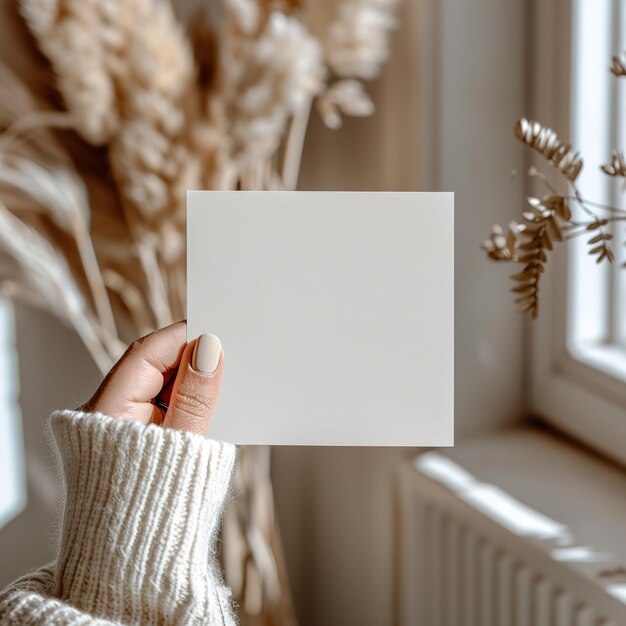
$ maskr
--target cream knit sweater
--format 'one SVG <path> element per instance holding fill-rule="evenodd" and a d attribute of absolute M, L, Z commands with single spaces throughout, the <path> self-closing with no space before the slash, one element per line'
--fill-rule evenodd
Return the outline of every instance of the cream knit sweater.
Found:
<path fill-rule="evenodd" d="M 95 414 L 63 411 L 52 414 L 51 424 L 65 480 L 65 505 L 57 562 L 21 578 L 0 593 L 0 623 L 24 626 L 104 624 L 162 625 L 235 624 L 229 593 L 213 561 L 216 535 L 235 460 L 235 446 L 205 439 L 197 435 Z"/>

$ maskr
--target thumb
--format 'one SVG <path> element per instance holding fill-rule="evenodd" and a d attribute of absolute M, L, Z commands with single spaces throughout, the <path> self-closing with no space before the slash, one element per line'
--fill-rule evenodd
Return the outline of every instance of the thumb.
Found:
<path fill-rule="evenodd" d="M 220 340 L 213 334 L 203 334 L 196 340 L 189 343 L 182 354 L 179 369 L 171 391 L 169 406 L 162 426 L 191 432 L 202 435 L 206 434 L 209 424 L 214 412 L 219 393 L 223 368 L 223 354 Z"/>

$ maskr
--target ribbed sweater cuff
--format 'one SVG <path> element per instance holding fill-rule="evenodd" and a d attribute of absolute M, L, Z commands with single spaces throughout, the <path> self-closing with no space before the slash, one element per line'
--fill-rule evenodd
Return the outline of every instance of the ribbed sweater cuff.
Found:
<path fill-rule="evenodd" d="M 92 614 L 133 623 L 191 623 L 208 612 L 216 576 L 210 566 L 215 536 L 228 490 L 235 459 L 235 447 L 188 433 L 108 417 L 100 414 L 60 411 L 52 414 L 51 424 L 65 476 L 66 499 L 54 593 L 56 597 Z"/>

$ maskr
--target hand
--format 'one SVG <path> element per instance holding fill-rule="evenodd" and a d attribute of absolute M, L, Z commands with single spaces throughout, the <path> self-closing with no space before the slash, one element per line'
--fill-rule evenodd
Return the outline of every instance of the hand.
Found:
<path fill-rule="evenodd" d="M 125 353 L 110 371 L 94 395 L 80 410 L 96 411 L 110 416 L 134 420 L 146 425 L 152 423 L 205 435 L 215 408 L 219 392 L 223 368 L 223 353 L 219 339 L 213 335 L 204 335 L 186 344 L 186 322 L 182 321 L 152 333 L 132 343 Z"/>

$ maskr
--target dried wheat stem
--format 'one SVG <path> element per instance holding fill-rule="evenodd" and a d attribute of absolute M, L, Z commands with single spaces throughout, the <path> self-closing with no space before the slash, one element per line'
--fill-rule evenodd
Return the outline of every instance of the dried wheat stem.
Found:
<path fill-rule="evenodd" d="M 181 313 L 183 318 L 186 318 L 187 291 L 186 288 L 186 263 L 184 264 L 180 264 L 176 265 L 177 273 L 175 285 L 177 290 L 177 295 L 180 306 Z"/>
<path fill-rule="evenodd" d="M 242 190 L 257 190 L 261 189 L 262 176 L 260 173 L 260 164 L 258 160 L 253 164 L 247 164 L 245 168 L 240 172 L 239 179 L 240 185 Z"/>
<path fill-rule="evenodd" d="M 105 269 L 103 273 L 103 278 L 107 287 L 113 292 L 117 294 L 130 314 L 133 324 L 139 334 L 144 335 L 153 330 L 153 325 L 147 310 L 146 304 L 143 295 L 137 287 L 125 277 L 111 269 Z"/>
<path fill-rule="evenodd" d="M 231 162 L 227 162 L 217 176 L 215 180 L 214 188 L 218 190 L 229 190 L 236 189 L 238 178 L 238 173 L 236 165 Z"/>
<path fill-rule="evenodd" d="M 167 291 L 159 263 L 157 253 L 154 245 L 147 243 L 143 238 L 135 238 L 138 256 L 143 268 L 148 287 L 148 296 L 150 304 L 155 316 L 155 320 L 157 328 L 164 327 L 174 322 L 168 299 Z"/>
<path fill-rule="evenodd" d="M 67 112 L 45 111 L 33 111 L 25 114 L 5 129 L 0 137 L 0 152 L 6 152 L 7 147 L 21 135 L 40 128 L 50 128 L 73 129 L 75 125 L 75 121 L 71 115 Z"/>
<path fill-rule="evenodd" d="M 279 525 L 278 519 L 274 517 L 273 521 L 275 532 L 271 533 L 270 538 L 270 545 L 275 558 L 280 588 L 282 589 L 281 600 L 284 607 L 284 613 L 283 622 L 284 626 L 297 626 L 298 622 L 295 614 L 295 610 L 292 600 L 292 595 L 286 563 L 284 546 L 281 539 L 282 535 Z"/>
<path fill-rule="evenodd" d="M 169 265 L 165 267 L 165 274 L 171 310 L 171 315 L 173 319 L 184 319 L 185 301 L 181 298 L 180 283 L 181 279 L 180 264 L 175 265 L 177 266 Z"/>
<path fill-rule="evenodd" d="M 596 221 L 592 221 L 588 222 L 570 222 L 570 229 L 567 233 L 565 239 L 570 240 L 575 238 L 581 235 L 589 234 L 588 227 L 596 223 Z M 626 221 L 626 216 L 615 216 L 604 219 L 608 223 L 612 223 Z M 573 230 L 577 228 L 580 230 Z"/>
<path fill-rule="evenodd" d="M 76 331 L 85 346 L 96 364 L 102 375 L 105 375 L 111 368 L 115 360 L 113 356 L 104 346 L 102 342 L 97 321 L 86 314 L 82 312 L 71 311 L 67 315 L 67 320 Z"/>
<path fill-rule="evenodd" d="M 266 190 L 271 190 L 273 189 L 272 185 L 273 173 L 275 169 L 272 159 L 267 159 L 262 162 L 261 168 L 261 189 Z M 284 189 L 281 183 L 280 190 Z"/>
<path fill-rule="evenodd" d="M 98 367 L 102 375 L 105 375 L 110 369 L 114 363 L 114 359 L 104 347 L 99 337 L 99 333 L 96 331 L 97 325 L 95 320 L 89 320 L 86 316 L 77 314 L 70 315 L 70 321 Z"/>
<path fill-rule="evenodd" d="M 528 171 L 528 175 L 531 177 L 538 177 L 541 181 L 552 194 L 558 195 L 558 192 L 554 186 L 550 182 L 545 174 L 537 169 L 536 167 L 532 166 Z"/>
<path fill-rule="evenodd" d="M 598 202 L 594 201 L 584 198 L 581 200 L 586 204 L 602 209 L 613 212 L 621 214 L 626 215 L 626 210 L 618 207 L 615 207 Z M 565 196 L 566 199 L 570 199 L 578 201 L 580 200 L 575 196 Z"/>
<path fill-rule="evenodd" d="M 93 298 L 98 319 L 104 333 L 104 339 L 108 349 L 112 351 L 117 350 L 117 330 L 112 309 L 86 222 L 82 219 L 73 219 L 73 226 L 72 231 L 83 267 L 84 273 Z M 10 125 L 0 137 L 0 152 L 6 151 L 7 147 L 19 137 L 39 128 L 71 128 L 74 123 L 72 116 L 67 113 L 49 112 L 40 112 L 36 111 L 25 115 Z M 74 213 L 75 216 L 83 216 L 82 212 L 79 207 Z"/>
<path fill-rule="evenodd" d="M 574 191 L 574 199 L 581 208 L 587 215 L 595 220 L 599 220 L 598 219 L 597 215 L 590 209 L 586 206 L 585 201 L 581 193 L 576 186 L 572 182 L 572 187 Z"/>
<path fill-rule="evenodd" d="M 147 283 L 147 295 L 148 301 L 155 318 L 156 327 L 161 328 L 174 322 L 168 299 L 167 291 L 159 261 L 155 242 L 147 240 L 151 235 L 144 232 L 139 216 L 125 198 L 121 197 L 121 203 L 125 220 L 133 241 L 142 270 Z"/>
<path fill-rule="evenodd" d="M 295 190 L 297 185 L 304 144 L 310 113 L 312 102 L 312 98 L 309 97 L 295 113 L 292 118 L 288 134 L 285 151 L 282 173 L 282 183 L 284 188 L 288 190 Z"/>
<path fill-rule="evenodd" d="M 590 209 L 586 206 L 585 201 L 581 193 L 574 183 L 571 181 L 571 185 L 574 192 L 574 198 L 584 212 L 589 216 L 596 222 L 600 224 L 598 229 L 601 235 L 606 239 L 606 234 L 603 227 L 600 223 L 598 216 Z"/>
<path fill-rule="evenodd" d="M 249 168 L 247 182 L 247 189 L 257 190 L 262 188 L 262 162 L 257 160 L 253 166 Z"/>
<path fill-rule="evenodd" d="M 574 192 L 574 196 L 573 198 L 579 205 L 587 215 L 597 220 L 597 217 L 593 211 L 586 206 L 585 201 L 581 193 L 577 187 L 572 183 L 571 185 Z"/>
<path fill-rule="evenodd" d="M 0 295 L 4 298 L 13 302 L 18 301 L 35 308 L 45 309 L 47 305 L 44 298 L 39 294 L 17 280 L 3 279 L 0 283 Z"/>
<path fill-rule="evenodd" d="M 117 341 L 118 333 L 110 301 L 90 235 L 84 222 L 77 222 L 74 231 L 75 240 L 88 284 L 91 291 L 97 316 L 103 332 L 103 337 L 108 349 L 114 354 L 117 350 Z"/>
<path fill-rule="evenodd" d="M 39 273 L 40 279 L 49 291 L 47 295 L 42 292 L 42 297 L 49 307 L 65 319 L 73 326 L 95 361 L 101 372 L 106 373 L 114 362 L 102 343 L 98 321 L 88 314 L 75 295 L 80 292 L 71 273 L 67 271 L 63 257 L 58 253 L 49 251 L 48 242 L 42 245 L 43 238 L 31 227 L 15 216 L 0 201 L 0 217 L 3 239 L 3 246 L 7 253 L 11 254 L 26 272 Z"/>

